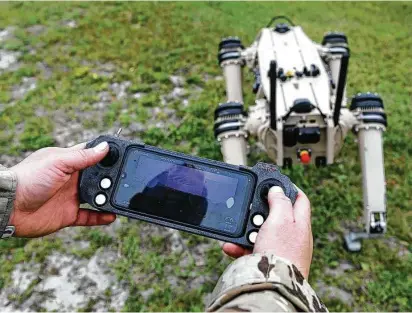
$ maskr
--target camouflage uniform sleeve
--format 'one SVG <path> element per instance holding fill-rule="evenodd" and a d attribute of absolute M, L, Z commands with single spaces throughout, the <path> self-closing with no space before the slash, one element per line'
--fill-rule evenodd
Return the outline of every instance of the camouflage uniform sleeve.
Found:
<path fill-rule="evenodd" d="M 231 263 L 220 278 L 212 294 L 211 301 L 207 308 L 208 312 L 217 311 L 234 311 L 238 312 L 247 311 L 278 311 L 291 312 L 295 311 L 318 312 L 328 312 L 325 306 L 296 267 L 289 261 L 271 254 L 252 254 L 238 259 Z"/>
<path fill-rule="evenodd" d="M 13 203 L 15 198 L 15 194 L 17 183 L 17 179 L 16 175 L 5 167 L 0 164 L 0 238 L 2 237 L 3 233 L 6 228 L 8 224 L 10 215 L 13 207 Z"/>

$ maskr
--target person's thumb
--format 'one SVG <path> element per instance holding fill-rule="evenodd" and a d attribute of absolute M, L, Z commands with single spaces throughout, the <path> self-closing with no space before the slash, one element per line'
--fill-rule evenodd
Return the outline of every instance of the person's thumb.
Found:
<path fill-rule="evenodd" d="M 109 150 L 109 146 L 107 142 L 101 142 L 96 146 L 92 148 L 87 149 L 69 150 L 65 152 L 62 156 L 60 161 L 64 168 L 63 170 L 67 173 L 73 173 L 80 170 L 84 169 L 90 166 L 94 165 L 100 161 L 105 157 Z"/>
<path fill-rule="evenodd" d="M 278 186 L 273 186 L 275 187 L 270 188 L 268 195 L 269 215 L 266 221 L 271 224 L 275 223 L 277 224 L 282 223 L 293 222 L 293 208 L 290 200 L 285 194 L 282 188 Z"/>
<path fill-rule="evenodd" d="M 275 186 L 270 189 L 268 194 L 269 214 L 266 220 L 260 228 L 254 248 L 255 253 L 272 251 L 276 249 L 279 232 L 282 232 L 289 224 L 293 222 L 293 208 L 290 200 L 286 196 L 282 188 L 278 186 Z"/>

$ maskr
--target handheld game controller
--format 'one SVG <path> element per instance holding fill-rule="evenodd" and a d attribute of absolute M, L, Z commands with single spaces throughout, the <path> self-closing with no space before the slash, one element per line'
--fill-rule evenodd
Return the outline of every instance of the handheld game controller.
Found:
<path fill-rule="evenodd" d="M 281 174 L 277 166 L 259 162 L 251 168 L 242 166 L 234 166 L 222 162 L 191 156 L 146 145 L 140 142 L 128 141 L 112 136 L 101 136 L 86 145 L 89 149 L 104 141 L 109 143 L 110 149 L 105 158 L 99 163 L 82 171 L 79 180 L 79 192 L 82 203 L 86 203 L 99 210 L 111 212 L 132 218 L 149 222 L 228 242 L 235 243 L 249 248 L 253 247 L 259 228 L 267 218 L 269 210 L 267 196 L 270 187 L 279 186 L 284 190 L 285 194 L 294 204 L 298 193 L 295 187 L 286 175 Z"/>

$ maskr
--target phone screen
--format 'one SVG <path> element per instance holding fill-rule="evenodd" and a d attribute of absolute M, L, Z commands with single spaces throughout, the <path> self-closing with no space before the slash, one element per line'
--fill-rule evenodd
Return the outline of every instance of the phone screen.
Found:
<path fill-rule="evenodd" d="M 155 152 L 146 151 L 136 147 L 127 151 L 118 182 L 112 201 L 114 205 L 133 211 L 196 227 L 200 229 L 206 229 L 236 237 L 241 234 L 246 221 L 246 217 L 255 182 L 254 176 L 246 172 L 227 169 L 170 156 L 164 156 Z"/>

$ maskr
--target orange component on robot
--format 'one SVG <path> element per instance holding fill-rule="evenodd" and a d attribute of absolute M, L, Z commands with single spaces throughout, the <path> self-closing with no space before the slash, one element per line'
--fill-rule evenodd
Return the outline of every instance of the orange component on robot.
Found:
<path fill-rule="evenodd" d="M 302 150 L 304 151 L 301 151 L 299 155 L 300 157 L 301 162 L 304 164 L 309 164 L 311 159 L 311 157 L 308 151 L 306 150 Z"/>

